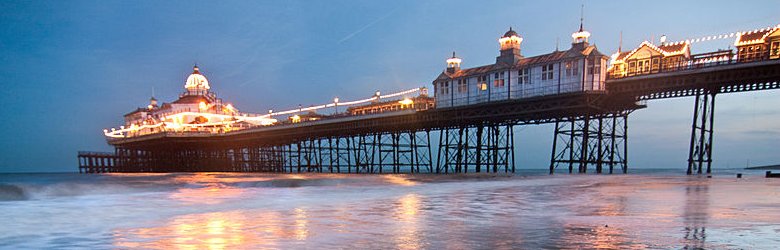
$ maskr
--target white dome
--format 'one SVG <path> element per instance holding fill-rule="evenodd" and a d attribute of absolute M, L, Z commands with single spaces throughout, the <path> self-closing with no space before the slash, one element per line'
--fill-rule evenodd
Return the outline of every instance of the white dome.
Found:
<path fill-rule="evenodd" d="M 185 88 L 189 90 L 192 89 L 203 89 L 207 90 L 211 88 L 210 87 L 207 79 L 204 75 L 200 74 L 199 70 L 197 66 L 194 66 L 194 70 L 192 74 L 188 77 L 185 84 Z"/>

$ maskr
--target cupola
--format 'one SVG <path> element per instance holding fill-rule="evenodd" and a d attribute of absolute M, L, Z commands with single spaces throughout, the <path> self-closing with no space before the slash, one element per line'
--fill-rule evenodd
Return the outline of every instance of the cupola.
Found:
<path fill-rule="evenodd" d="M 510 27 L 508 31 L 498 40 L 500 45 L 500 56 L 498 56 L 496 62 L 499 63 L 501 62 L 509 64 L 514 64 L 518 62 L 522 57 L 520 52 L 520 48 L 523 38 L 519 36 L 517 32 L 516 32 Z"/>
<path fill-rule="evenodd" d="M 201 74 L 197 65 L 193 66 L 193 72 L 187 79 L 185 84 L 185 88 L 190 92 L 197 92 L 206 91 L 210 89 L 210 87 L 207 78 Z"/>
<path fill-rule="evenodd" d="M 460 70 L 460 68 L 462 60 L 461 58 L 456 57 L 455 52 L 453 52 L 451 57 L 446 60 L 447 64 L 447 68 L 446 71 L 447 73 L 452 74 Z"/>

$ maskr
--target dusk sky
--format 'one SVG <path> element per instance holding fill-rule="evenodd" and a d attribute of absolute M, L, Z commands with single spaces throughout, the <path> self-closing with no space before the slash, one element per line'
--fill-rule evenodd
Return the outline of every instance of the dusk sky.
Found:
<path fill-rule="evenodd" d="M 77 172 L 77 150 L 110 151 L 101 130 L 123 124 L 122 115 L 147 104 L 152 92 L 163 103 L 177 99 L 195 62 L 209 80 L 213 91 L 244 112 L 266 113 L 268 109 L 282 109 L 328 102 L 337 96 L 344 101 L 368 97 L 378 90 L 386 93 L 422 86 L 432 88 L 431 81 L 446 67 L 444 60 L 455 50 L 467 68 L 494 63 L 499 52 L 497 40 L 510 26 L 524 37 L 522 52 L 527 57 L 555 51 L 557 38 L 561 49 L 569 49 L 572 34 L 579 26 L 581 1 L 229 1 L 1 1 L 0 6 L 0 111 L 0 172 Z M 592 33 L 591 40 L 604 55 L 616 52 L 622 32 L 624 50 L 631 50 L 643 41 L 667 35 L 669 41 L 764 28 L 779 24 L 780 0 L 743 2 L 729 1 L 585 1 L 585 28 Z M 762 92 L 718 95 L 716 103 L 714 169 L 750 165 L 780 164 L 780 90 Z M 692 97 L 648 102 L 648 108 L 631 114 L 629 124 L 629 168 L 678 168 L 685 171 L 693 105 Z M 516 127 L 518 168 L 548 168 L 553 129 L 551 125 Z M 733 39 L 693 44 L 693 53 L 729 48 Z"/>

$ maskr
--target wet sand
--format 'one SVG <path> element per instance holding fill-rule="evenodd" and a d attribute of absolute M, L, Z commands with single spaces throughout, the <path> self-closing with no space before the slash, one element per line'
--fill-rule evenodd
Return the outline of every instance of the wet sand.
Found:
<path fill-rule="evenodd" d="M 740 179 L 724 175 L 709 178 L 676 174 L 655 174 L 602 175 L 473 176 L 201 174 L 175 174 L 47 177 L 46 181 L 32 181 L 39 177 L 1 177 L 0 183 L 22 190 L 24 198 L 0 201 L 0 211 L 6 221 L 0 231 L 0 248 L 133 248 L 174 249 L 296 248 L 413 249 L 539 249 L 575 248 L 618 249 L 645 248 L 770 249 L 780 244 L 780 179 L 767 179 L 759 174 L 749 174 Z"/>

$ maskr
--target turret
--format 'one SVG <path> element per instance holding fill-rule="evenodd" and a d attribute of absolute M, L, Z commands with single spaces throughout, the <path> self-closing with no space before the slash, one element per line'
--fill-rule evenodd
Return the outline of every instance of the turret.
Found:
<path fill-rule="evenodd" d="M 454 51 L 451 58 L 446 59 L 447 65 L 446 71 L 448 74 L 452 74 L 458 72 L 460 69 L 462 59 L 457 57 L 456 56 Z"/>
<path fill-rule="evenodd" d="M 152 97 L 150 99 L 150 104 L 148 105 L 148 109 L 150 110 L 158 107 L 158 102 L 156 98 Z"/>
<path fill-rule="evenodd" d="M 520 46 L 522 42 L 523 38 L 521 37 L 510 27 L 509 31 L 508 31 L 498 40 L 500 45 L 500 55 L 496 58 L 496 62 L 499 63 L 516 64 L 522 57 L 520 50 Z"/>

